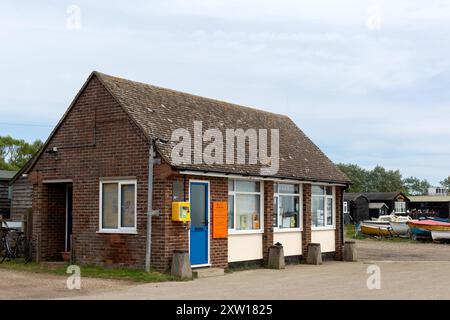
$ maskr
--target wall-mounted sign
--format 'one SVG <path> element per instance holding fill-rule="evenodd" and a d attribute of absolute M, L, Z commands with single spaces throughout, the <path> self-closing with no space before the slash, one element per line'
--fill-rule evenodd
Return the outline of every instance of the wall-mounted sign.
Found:
<path fill-rule="evenodd" d="M 213 202 L 213 221 L 212 219 L 213 225 L 212 227 L 213 231 L 213 238 L 225 238 L 227 237 L 228 227 L 228 220 L 227 215 L 228 211 L 227 202 Z"/>

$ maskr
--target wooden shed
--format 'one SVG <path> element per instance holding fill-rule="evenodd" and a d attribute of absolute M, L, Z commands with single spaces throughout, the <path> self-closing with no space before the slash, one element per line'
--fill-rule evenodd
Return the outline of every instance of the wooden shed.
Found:
<path fill-rule="evenodd" d="M 10 216 L 11 200 L 10 202 L 11 194 L 9 188 L 9 183 L 16 173 L 16 172 L 12 171 L 0 170 L 0 215 L 4 218 L 9 218 Z"/>

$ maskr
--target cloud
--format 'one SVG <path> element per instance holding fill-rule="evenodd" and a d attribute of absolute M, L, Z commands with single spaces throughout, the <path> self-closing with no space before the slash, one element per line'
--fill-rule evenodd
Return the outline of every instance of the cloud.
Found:
<path fill-rule="evenodd" d="M 450 46 L 449 21 L 450 3 L 443 1 L 370 1 L 362 0 L 334 1 L 200 0 L 136 1 L 131 4 L 123 1 L 95 2 L 82 0 L 77 2 L 81 9 L 82 30 L 76 31 L 66 29 L 66 3 L 54 1 L 24 2 L 5 1 L 0 4 L 0 39 L 2 43 L 0 71 L 0 111 L 2 121 L 51 124 L 55 125 L 90 72 L 95 70 L 184 91 L 287 114 L 335 161 L 357 162 L 365 166 L 383 165 L 401 169 L 406 174 L 429 178 L 436 183 L 448 174 L 450 135 L 447 124 L 450 119 Z M 50 129 L 0 126 L 0 134 L 45 138 Z M 367 25 L 374 5 L 380 10 L 380 29 L 370 29 Z"/>

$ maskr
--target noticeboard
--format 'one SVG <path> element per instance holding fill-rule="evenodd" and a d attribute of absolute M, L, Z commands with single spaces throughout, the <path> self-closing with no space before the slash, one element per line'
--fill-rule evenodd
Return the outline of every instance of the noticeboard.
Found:
<path fill-rule="evenodd" d="M 227 212 L 228 214 L 227 202 L 213 202 L 213 238 L 225 238 L 227 237 L 228 229 L 228 223 Z"/>

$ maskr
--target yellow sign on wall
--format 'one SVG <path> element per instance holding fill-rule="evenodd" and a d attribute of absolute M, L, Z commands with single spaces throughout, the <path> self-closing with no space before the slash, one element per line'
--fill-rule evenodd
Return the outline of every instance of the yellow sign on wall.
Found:
<path fill-rule="evenodd" d="M 227 237 L 228 227 L 228 216 L 227 218 L 228 211 L 227 202 L 213 202 L 213 221 L 212 219 L 213 225 L 213 238 L 225 238 Z"/>

